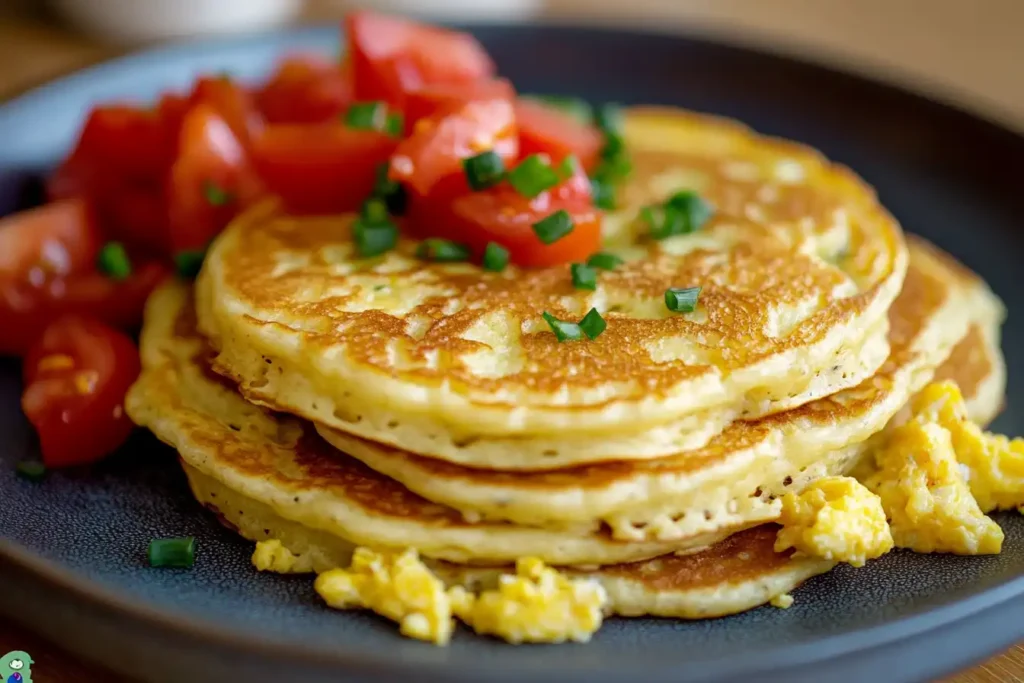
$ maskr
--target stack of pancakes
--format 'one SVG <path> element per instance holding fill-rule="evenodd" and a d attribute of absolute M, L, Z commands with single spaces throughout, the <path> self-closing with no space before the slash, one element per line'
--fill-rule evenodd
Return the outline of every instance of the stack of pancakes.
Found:
<path fill-rule="evenodd" d="M 144 373 L 128 397 L 128 413 L 178 450 L 194 494 L 224 522 L 252 540 L 277 539 L 298 558 L 295 570 L 316 571 L 347 565 L 354 547 L 415 548 L 449 581 L 475 584 L 527 555 L 603 583 L 614 614 L 692 617 L 726 614 L 754 607 L 835 565 L 833 561 L 773 551 L 780 496 L 823 477 L 849 473 L 916 392 L 935 377 L 959 382 L 974 421 L 987 422 L 1000 409 L 1005 379 L 998 341 L 1003 307 L 979 278 L 921 239 L 906 237 L 863 182 L 804 147 L 755 135 L 737 124 L 671 111 L 643 108 L 627 116 L 626 139 L 635 168 L 604 225 L 605 248 L 625 262 L 600 274 L 596 290 L 574 289 L 568 267 L 488 272 L 473 264 L 427 262 L 415 257 L 417 242 L 403 239 L 396 250 L 372 260 L 358 259 L 349 236 L 353 217 L 292 217 L 270 201 L 240 218 L 213 243 L 196 287 L 178 283 L 158 291 L 149 302 L 142 342 Z M 694 190 L 715 207 L 715 216 L 697 231 L 653 241 L 637 212 L 683 189 Z M 603 313 L 608 329 L 594 340 L 558 342 L 541 313 L 576 322 L 593 307 Z M 676 314 L 664 305 L 666 288 L 702 287 L 696 311 Z"/>

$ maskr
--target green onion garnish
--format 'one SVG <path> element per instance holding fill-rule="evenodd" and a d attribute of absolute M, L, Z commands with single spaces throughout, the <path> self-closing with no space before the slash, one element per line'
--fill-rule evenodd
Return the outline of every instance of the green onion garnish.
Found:
<path fill-rule="evenodd" d="M 674 312 L 683 313 L 695 312 L 701 288 L 699 287 L 681 288 L 671 288 L 666 290 L 665 295 L 665 302 L 668 309 Z"/>
<path fill-rule="evenodd" d="M 382 101 L 372 101 L 374 102 L 354 103 L 345 114 L 345 124 L 351 128 L 382 131 L 388 126 L 387 105 Z"/>
<path fill-rule="evenodd" d="M 393 215 L 400 215 L 404 213 L 407 201 L 405 190 L 400 182 L 388 178 L 389 164 L 385 162 L 377 167 L 375 184 L 372 195 L 385 201 L 389 212 Z"/>
<path fill-rule="evenodd" d="M 622 110 L 618 104 L 612 103 L 608 103 L 595 108 L 593 120 L 596 126 L 603 132 L 617 134 L 621 133 L 623 128 L 624 118 Z"/>
<path fill-rule="evenodd" d="M 178 538 L 155 539 L 150 542 L 147 553 L 149 561 L 151 567 L 191 568 L 195 560 L 195 539 L 191 537 Z"/>
<path fill-rule="evenodd" d="M 510 255 L 508 250 L 497 243 L 489 242 L 486 247 L 483 256 L 483 266 L 485 270 L 496 272 L 503 271 L 508 264 Z"/>
<path fill-rule="evenodd" d="M 100 250 L 97 257 L 97 267 L 104 274 L 114 280 L 121 281 L 130 276 L 132 272 L 131 262 L 124 247 L 120 242 L 113 241 L 105 244 Z"/>
<path fill-rule="evenodd" d="M 597 282 L 597 273 L 595 269 L 588 265 L 577 263 L 573 263 L 570 267 L 573 285 L 577 289 L 592 290 L 596 290 Z"/>
<path fill-rule="evenodd" d="M 591 191 L 594 204 L 599 208 L 607 210 L 613 210 L 616 206 L 616 197 L 615 188 L 613 182 L 600 176 L 595 174 L 595 177 L 591 179 Z"/>
<path fill-rule="evenodd" d="M 383 220 L 373 221 L 363 218 L 357 219 L 353 225 L 353 238 L 357 251 L 361 257 L 368 258 L 377 256 L 393 249 L 398 243 L 399 232 L 397 226 L 389 220 L 385 214 Z"/>
<path fill-rule="evenodd" d="M 469 248 L 464 245 L 440 238 L 430 238 L 423 241 L 417 249 L 416 254 L 421 259 L 439 262 L 457 262 L 469 260 L 470 252 Z"/>
<path fill-rule="evenodd" d="M 463 159 L 462 164 L 470 188 L 475 191 L 480 191 L 498 184 L 506 174 L 503 160 L 498 154 L 492 151 L 486 151 L 477 155 Z"/>
<path fill-rule="evenodd" d="M 558 184 L 561 179 L 559 173 L 538 155 L 534 154 L 529 156 L 521 162 L 506 175 L 510 184 L 516 189 L 518 193 L 528 198 L 533 198 Z"/>
<path fill-rule="evenodd" d="M 45 466 L 42 462 L 36 461 L 20 461 L 15 465 L 16 474 L 20 477 L 29 481 L 38 482 L 45 478 L 47 471 Z"/>
<path fill-rule="evenodd" d="M 233 199 L 231 194 L 212 181 L 209 181 L 203 184 L 203 191 L 205 199 L 211 206 L 220 207 L 229 204 Z"/>
<path fill-rule="evenodd" d="M 573 222 L 571 217 L 566 210 L 560 210 L 533 224 L 532 228 L 534 232 L 541 241 L 545 244 L 551 244 L 564 237 L 572 231 L 573 227 Z"/>
<path fill-rule="evenodd" d="M 555 170 L 558 176 L 560 181 L 566 180 L 574 175 L 580 168 L 580 163 L 576 156 L 570 154 L 561 161 Z"/>
<path fill-rule="evenodd" d="M 384 126 L 384 132 L 393 137 L 401 137 L 404 132 L 404 116 L 399 112 L 388 113 Z"/>
<path fill-rule="evenodd" d="M 174 260 L 177 274 L 181 277 L 187 279 L 194 279 L 198 274 L 201 269 L 205 255 L 205 251 L 201 250 L 181 251 L 174 256 Z"/>
<path fill-rule="evenodd" d="M 559 320 L 549 313 L 545 312 L 541 315 L 549 325 L 558 342 L 581 340 L 584 335 L 578 324 Z"/>
<path fill-rule="evenodd" d="M 361 216 L 368 224 L 374 224 L 389 221 L 389 214 L 387 204 L 382 198 L 372 197 L 365 201 L 361 210 Z"/>
<path fill-rule="evenodd" d="M 688 234 L 700 229 L 713 213 L 712 207 L 695 192 L 687 190 L 675 193 L 663 205 L 645 207 L 641 212 L 641 219 L 647 223 L 652 237 L 658 240 L 665 239 L 672 236 Z"/>
<path fill-rule="evenodd" d="M 587 265 L 603 270 L 613 270 L 624 263 L 623 259 L 613 254 L 605 252 L 599 252 L 592 255 L 587 261 Z"/>
<path fill-rule="evenodd" d="M 590 105 L 583 99 L 565 96 L 533 94 L 521 96 L 523 97 L 560 110 L 564 113 L 572 117 L 581 123 L 588 124 L 593 120 L 592 109 Z"/>
<path fill-rule="evenodd" d="M 579 323 L 579 327 L 589 339 L 594 340 L 605 331 L 607 324 L 596 308 L 592 308 L 583 318 Z"/>

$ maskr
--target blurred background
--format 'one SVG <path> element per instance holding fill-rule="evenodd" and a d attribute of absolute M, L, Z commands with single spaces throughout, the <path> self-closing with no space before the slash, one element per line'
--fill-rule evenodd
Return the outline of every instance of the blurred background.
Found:
<path fill-rule="evenodd" d="M 32 85 L 144 43 L 224 32 L 250 31 L 293 22 L 314 22 L 340 18 L 347 9 L 362 7 L 423 14 L 458 20 L 526 20 L 631 25 L 665 31 L 707 34 L 722 40 L 810 56 L 930 93 L 1024 130 L 1024 81 L 1020 70 L 1024 60 L 1024 0 L 242 0 L 0 0 L 0 100 Z"/>

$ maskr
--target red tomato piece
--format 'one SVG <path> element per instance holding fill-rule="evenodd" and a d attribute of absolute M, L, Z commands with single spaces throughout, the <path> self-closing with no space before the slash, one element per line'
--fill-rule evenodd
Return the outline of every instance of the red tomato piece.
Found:
<path fill-rule="evenodd" d="M 558 186 L 531 199 L 525 198 L 509 185 L 504 184 L 479 192 L 472 192 L 454 198 L 433 196 L 414 198 L 409 208 L 409 219 L 415 233 L 424 237 L 441 237 L 467 245 L 480 258 L 488 242 L 495 242 L 509 250 L 512 262 L 523 267 L 544 267 L 584 260 L 600 248 L 601 212 L 592 205 L 589 182 L 581 171 Z M 543 243 L 533 230 L 533 224 L 560 210 L 567 211 L 573 221 L 573 229 L 569 234 L 550 244 Z"/>
<path fill-rule="evenodd" d="M 46 279 L 64 276 L 93 269 L 100 244 L 100 238 L 90 211 L 84 201 L 73 199 L 49 204 L 38 208 L 18 213 L 0 220 L 0 286 L 17 282 L 41 284 Z"/>
<path fill-rule="evenodd" d="M 327 122 L 340 116 L 354 99 L 353 91 L 352 70 L 350 64 L 339 65 L 317 56 L 293 56 L 284 60 L 273 77 L 256 95 L 257 106 L 269 124 L 306 124 Z"/>
<path fill-rule="evenodd" d="M 503 100 L 514 101 L 516 93 L 512 85 L 507 79 L 488 79 L 472 82 L 439 84 L 427 85 L 408 94 L 405 110 L 405 121 L 410 131 L 417 120 L 437 115 L 442 112 L 456 110 L 463 105 L 474 100 Z"/>
<path fill-rule="evenodd" d="M 585 169 L 591 170 L 597 166 L 600 160 L 600 153 L 604 143 L 603 135 L 596 127 L 584 124 L 574 119 L 569 115 L 556 109 L 538 102 L 521 99 L 515 103 L 515 112 L 520 138 L 520 153 L 522 157 L 538 153 L 547 154 L 555 164 L 571 154 L 575 155 Z"/>
<path fill-rule="evenodd" d="M 133 179 L 154 180 L 165 174 L 170 159 L 167 133 L 156 110 L 126 105 L 110 105 L 95 108 L 86 120 L 73 156 L 81 159 L 99 172 L 115 174 Z"/>
<path fill-rule="evenodd" d="M 204 250 L 208 244 L 241 209 L 262 193 L 251 169 L 246 151 L 225 119 L 210 105 L 203 103 L 193 107 L 186 116 L 182 126 L 178 155 L 171 169 L 167 187 L 169 238 L 172 253 L 188 250 Z"/>
<path fill-rule="evenodd" d="M 253 145 L 253 163 L 268 192 L 278 195 L 291 210 L 300 213 L 336 213 L 356 210 L 370 194 L 375 184 L 377 167 L 388 160 L 395 149 L 397 140 L 381 132 L 350 128 L 340 124 L 290 125 L 269 126 Z"/>
<path fill-rule="evenodd" d="M 190 97 L 176 93 L 165 93 L 161 97 L 157 106 L 158 113 L 164 130 L 168 149 L 168 167 L 177 155 L 180 139 L 180 133 L 185 117 L 192 106 Z"/>
<path fill-rule="evenodd" d="M 358 11 L 349 14 L 346 20 L 346 35 L 354 70 L 355 97 L 361 101 L 383 100 L 402 109 L 407 94 L 428 84 L 471 82 L 492 76 L 495 72 L 495 65 L 477 40 L 468 34 L 369 11 Z"/>
<path fill-rule="evenodd" d="M 258 133 L 264 123 L 256 109 L 253 97 L 245 90 L 225 75 L 220 77 L 202 77 L 195 84 L 189 103 L 193 108 L 200 104 L 207 104 L 226 122 L 243 146 L 247 146 L 252 135 Z"/>
<path fill-rule="evenodd" d="M 393 179 L 408 183 L 419 195 L 426 195 L 442 179 L 462 171 L 462 160 L 491 149 L 507 162 L 516 158 L 520 152 L 512 104 L 507 99 L 471 100 L 454 111 L 418 121 L 411 135 L 400 143 L 391 160 L 389 175 Z"/>
<path fill-rule="evenodd" d="M 153 257 L 166 257 L 171 251 L 168 224 L 168 211 L 163 184 L 154 186 L 113 183 L 107 183 L 102 192 L 98 191 L 93 195 L 102 226 L 110 239 L 122 242 L 132 254 Z"/>
<path fill-rule="evenodd" d="M 137 348 L 126 335 L 92 319 L 73 316 L 59 319 L 49 326 L 29 353 L 24 370 L 27 382 L 22 398 L 22 409 L 39 434 L 43 461 L 47 467 L 56 468 L 92 463 L 110 454 L 124 443 L 133 429 L 133 424 L 125 413 L 123 404 L 126 393 L 141 371 Z"/>

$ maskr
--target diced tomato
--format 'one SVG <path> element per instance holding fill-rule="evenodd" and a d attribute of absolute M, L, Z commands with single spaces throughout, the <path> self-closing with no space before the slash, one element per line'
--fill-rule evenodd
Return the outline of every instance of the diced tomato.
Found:
<path fill-rule="evenodd" d="M 284 60 L 273 77 L 256 95 L 257 106 L 269 124 L 297 124 L 322 123 L 339 117 L 354 100 L 351 63 L 340 65 L 316 56 L 294 56 Z"/>
<path fill-rule="evenodd" d="M 495 242 L 508 249 L 512 262 L 524 267 L 544 267 L 584 260 L 600 248 L 601 212 L 592 205 L 589 181 L 581 171 L 558 186 L 531 199 L 525 198 L 508 184 L 502 184 L 484 191 L 467 193 L 453 198 L 447 193 L 442 196 L 414 197 L 409 209 L 409 222 L 414 232 L 421 237 L 441 237 L 465 244 L 479 257 L 489 242 Z M 551 244 L 544 244 L 533 231 L 533 224 L 560 210 L 570 213 L 574 226 L 572 232 Z"/>
<path fill-rule="evenodd" d="M 160 257 L 168 255 L 171 251 L 168 223 L 168 212 L 164 185 L 133 185 L 115 182 L 106 183 L 102 192 L 98 191 L 94 194 L 94 199 L 105 233 L 110 239 L 122 242 L 133 255 Z"/>
<path fill-rule="evenodd" d="M 100 244 L 100 238 L 90 211 L 83 200 L 72 199 L 49 204 L 0 219 L 0 287 L 14 282 L 39 283 L 48 278 L 64 276 L 93 269 Z"/>
<path fill-rule="evenodd" d="M 369 196 L 375 183 L 377 167 L 388 160 L 395 149 L 398 140 L 383 133 L 370 130 L 354 129 L 337 123 L 317 125 L 289 125 L 269 126 L 253 145 L 253 163 L 268 192 L 278 195 L 292 211 L 303 213 L 329 213 L 353 211 Z"/>
<path fill-rule="evenodd" d="M 185 117 L 192 105 L 190 97 L 176 93 L 165 93 L 161 97 L 157 106 L 158 114 L 165 132 L 168 148 L 168 166 L 177 155 L 180 138 L 180 133 Z"/>
<path fill-rule="evenodd" d="M 416 121 L 436 115 L 441 112 L 456 110 L 466 103 L 476 100 L 489 100 L 504 99 L 512 102 L 515 98 L 515 91 L 511 83 L 505 79 L 488 79 L 472 82 L 427 85 L 408 94 L 405 110 L 405 120 L 409 130 Z"/>
<path fill-rule="evenodd" d="M 492 76 L 496 70 L 494 64 L 478 41 L 468 34 L 368 11 L 350 13 L 346 19 L 346 35 L 354 70 L 355 95 L 358 100 L 383 100 L 401 109 L 407 94 L 428 84 L 471 82 Z"/>
<path fill-rule="evenodd" d="M 88 164 L 98 172 L 109 173 L 140 180 L 155 180 L 165 173 L 170 160 L 167 132 L 164 127 L 161 118 L 155 110 L 125 105 L 110 105 L 94 108 L 85 123 L 73 156 Z"/>
<path fill-rule="evenodd" d="M 247 146 L 252 135 L 258 133 L 264 123 L 258 113 L 252 96 L 236 83 L 226 76 L 221 77 L 202 77 L 196 83 L 189 102 L 192 108 L 200 104 L 207 104 L 227 123 L 238 140 L 243 146 Z"/>
<path fill-rule="evenodd" d="M 515 112 L 520 138 L 520 153 L 522 157 L 537 153 L 547 154 L 555 164 L 571 154 L 575 155 L 585 169 L 591 170 L 597 166 L 604 141 L 602 134 L 596 127 L 579 122 L 567 114 L 556 109 L 538 102 L 521 99 L 515 103 Z"/>
<path fill-rule="evenodd" d="M 126 335 L 99 322 L 85 317 L 71 316 L 62 318 L 50 324 L 28 355 L 24 369 L 26 385 L 22 398 L 22 409 L 39 434 L 43 461 L 47 467 L 55 468 L 92 463 L 110 454 L 125 442 L 134 427 L 123 406 L 126 393 L 141 371 L 137 348 Z"/>
<path fill-rule="evenodd" d="M 205 249 L 208 244 L 240 210 L 261 193 L 258 181 L 252 172 L 245 149 L 223 117 L 210 105 L 202 103 L 193 107 L 186 116 L 182 126 L 178 155 L 171 169 L 167 187 L 169 239 L 172 252 Z"/>
<path fill-rule="evenodd" d="M 454 111 L 418 121 L 411 135 L 400 143 L 391 160 L 389 175 L 393 179 L 408 183 L 419 195 L 426 195 L 441 180 L 462 170 L 462 160 L 490 149 L 509 162 L 520 153 L 512 104 L 505 98 L 487 100 L 474 100 L 464 104 Z"/>

